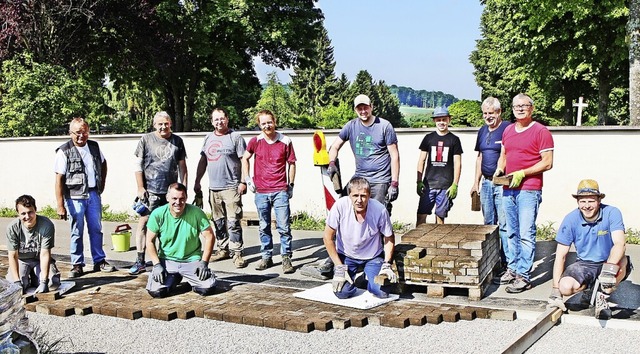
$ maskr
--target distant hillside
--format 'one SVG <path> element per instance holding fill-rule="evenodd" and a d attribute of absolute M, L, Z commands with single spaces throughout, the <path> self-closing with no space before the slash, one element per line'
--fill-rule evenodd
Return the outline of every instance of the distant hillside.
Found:
<path fill-rule="evenodd" d="M 413 88 L 401 86 L 391 85 L 390 87 L 390 91 L 397 96 L 401 105 L 428 108 L 433 108 L 439 106 L 448 106 L 460 100 L 450 94 L 447 94 L 440 91 L 413 90 Z"/>

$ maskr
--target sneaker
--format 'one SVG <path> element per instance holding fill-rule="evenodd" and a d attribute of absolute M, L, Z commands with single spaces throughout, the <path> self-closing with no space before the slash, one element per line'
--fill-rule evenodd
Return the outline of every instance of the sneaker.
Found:
<path fill-rule="evenodd" d="M 519 276 L 517 276 L 515 280 L 512 284 L 506 287 L 506 289 L 505 289 L 507 293 L 520 293 L 526 290 L 528 290 L 532 288 L 532 287 L 529 281 Z"/>
<path fill-rule="evenodd" d="M 609 296 L 599 291 L 597 291 L 595 301 L 595 318 L 602 320 L 608 320 L 612 317 L 612 313 L 607 300 Z"/>
<path fill-rule="evenodd" d="M 236 268 L 243 268 L 247 266 L 247 264 L 245 260 L 243 259 L 242 254 L 238 252 L 239 253 L 235 253 L 233 257 L 233 262 Z"/>
<path fill-rule="evenodd" d="M 77 265 L 73 265 L 72 269 L 70 270 L 68 274 L 68 278 L 76 278 L 81 276 L 84 274 L 83 270 L 83 266 L 79 264 L 75 264 Z"/>
<path fill-rule="evenodd" d="M 146 272 L 146 265 L 145 263 L 138 260 L 134 264 L 129 270 L 129 274 L 133 275 L 137 275 Z"/>
<path fill-rule="evenodd" d="M 273 266 L 273 262 L 271 258 L 262 258 L 260 262 L 255 268 L 257 270 L 265 270 Z"/>
<path fill-rule="evenodd" d="M 290 274 L 295 272 L 295 268 L 293 266 L 289 255 L 283 255 L 282 258 L 282 262 L 283 272 L 286 274 Z"/>
<path fill-rule="evenodd" d="M 225 249 L 221 249 L 223 250 L 218 250 L 211 256 L 209 260 L 210 262 L 214 262 L 231 258 L 229 250 Z"/>
<path fill-rule="evenodd" d="M 107 272 L 112 272 L 116 270 L 116 268 L 108 263 L 106 260 L 103 260 L 94 265 L 94 271 Z"/>
<path fill-rule="evenodd" d="M 502 275 L 501 277 L 497 278 L 497 277 L 493 279 L 493 283 L 496 284 L 500 285 L 504 285 L 513 283 L 516 279 L 516 273 L 510 269 L 507 269 Z"/>

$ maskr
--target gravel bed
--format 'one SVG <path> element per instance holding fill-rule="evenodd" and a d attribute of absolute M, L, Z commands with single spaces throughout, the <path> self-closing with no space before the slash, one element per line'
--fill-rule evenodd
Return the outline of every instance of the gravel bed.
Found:
<path fill-rule="evenodd" d="M 285 353 L 380 352 L 410 353 L 417 352 L 442 353 L 497 353 L 516 335 L 528 327 L 532 323 L 526 320 L 504 321 L 480 319 L 435 325 L 413 326 L 403 329 L 369 325 L 362 328 L 350 328 L 343 330 L 313 331 L 309 334 L 195 318 L 187 320 L 160 321 L 151 319 L 128 320 L 98 315 L 60 317 L 28 312 L 30 324 L 46 334 L 45 339 L 49 341 L 63 339 L 57 350 L 65 353 L 88 352 L 111 353 L 184 353 L 188 352 L 219 353 Z"/>

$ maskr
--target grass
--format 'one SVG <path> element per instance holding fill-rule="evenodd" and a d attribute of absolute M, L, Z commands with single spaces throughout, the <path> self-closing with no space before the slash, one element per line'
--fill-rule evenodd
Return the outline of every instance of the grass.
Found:
<path fill-rule="evenodd" d="M 295 214 L 291 216 L 291 228 L 297 230 L 320 231 L 324 230 L 325 226 L 326 219 L 322 218 L 317 218 L 305 212 L 301 212 Z M 411 228 L 411 224 L 394 221 L 392 226 L 395 233 L 402 234 L 406 232 Z"/>
<path fill-rule="evenodd" d="M 116 212 L 109 210 L 110 205 L 106 204 L 102 206 L 103 214 L 102 221 L 125 222 L 133 222 L 137 220 L 137 216 L 130 215 L 126 212 Z M 38 214 L 47 217 L 51 219 L 58 219 L 57 210 L 52 207 L 48 205 L 38 210 Z M 14 208 L 2 207 L 0 209 L 0 217 L 6 217 L 10 218 L 17 217 L 17 213 Z"/>

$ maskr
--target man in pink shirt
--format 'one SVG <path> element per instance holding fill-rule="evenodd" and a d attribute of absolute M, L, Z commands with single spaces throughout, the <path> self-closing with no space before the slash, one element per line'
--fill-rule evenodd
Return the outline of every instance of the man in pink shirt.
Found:
<path fill-rule="evenodd" d="M 282 260 L 283 273 L 288 274 L 296 271 L 291 262 L 292 250 L 291 244 L 292 238 L 290 227 L 290 212 L 289 199 L 293 196 L 293 192 L 296 169 L 295 165 L 296 159 L 295 152 L 290 138 L 276 131 L 276 117 L 268 110 L 261 110 L 256 116 L 256 121 L 262 132 L 250 140 L 242 159 L 242 180 L 255 195 L 255 201 L 259 217 L 259 223 L 262 259 L 255 269 L 260 270 L 266 270 L 272 266 L 273 240 L 271 229 L 271 210 L 274 210 L 276 218 L 276 227 L 280 236 L 280 248 Z M 251 178 L 249 161 L 254 154 L 254 174 Z"/>
<path fill-rule="evenodd" d="M 531 288 L 530 275 L 534 259 L 536 240 L 536 219 L 541 199 L 544 172 L 552 169 L 554 143 L 551 134 L 547 128 L 538 122 L 533 121 L 532 114 L 534 108 L 532 99 L 524 94 L 518 94 L 513 98 L 512 107 L 516 122 L 508 126 L 503 133 L 501 152 L 495 176 L 507 174 L 512 177 L 510 185 L 504 187 L 502 202 L 506 218 L 508 249 L 513 250 L 507 257 L 507 270 L 499 279 L 499 284 L 509 284 L 505 290 L 510 293 L 519 293 Z"/>

